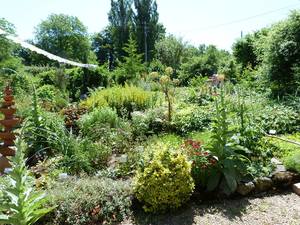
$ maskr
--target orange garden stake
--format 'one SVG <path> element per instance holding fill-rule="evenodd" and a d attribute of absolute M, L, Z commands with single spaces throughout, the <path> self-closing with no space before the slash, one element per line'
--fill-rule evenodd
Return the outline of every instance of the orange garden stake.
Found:
<path fill-rule="evenodd" d="M 10 167 L 9 159 L 6 157 L 10 156 L 14 156 L 16 150 L 14 146 L 14 140 L 16 139 L 16 135 L 13 132 L 13 128 L 20 123 L 20 119 L 15 117 L 14 115 L 16 111 L 14 100 L 14 98 L 12 94 L 12 89 L 8 86 L 6 86 L 4 91 L 4 95 L 2 105 L 0 108 L 0 112 L 4 115 L 4 118 L 0 120 L 0 123 L 3 128 L 1 130 L 0 135 L 0 139 L 2 142 L 0 145 L 0 174 L 4 174 L 3 173 L 5 169 Z"/>

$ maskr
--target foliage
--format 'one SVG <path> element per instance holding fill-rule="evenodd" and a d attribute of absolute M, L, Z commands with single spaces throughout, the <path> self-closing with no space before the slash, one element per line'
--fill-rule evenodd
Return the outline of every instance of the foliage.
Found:
<path fill-rule="evenodd" d="M 225 66 L 223 62 L 230 59 L 230 54 L 227 52 L 223 50 L 218 50 L 215 46 L 211 45 L 207 46 L 204 46 L 204 48 L 201 54 L 197 54 L 190 57 L 181 66 L 181 70 L 178 77 L 182 85 L 187 85 L 192 78 L 195 78 L 201 76 L 210 76 L 219 72 L 224 72 L 220 69 L 224 69 L 224 65 Z"/>
<path fill-rule="evenodd" d="M 136 38 L 138 46 L 138 52 L 144 54 L 145 58 L 145 62 L 151 61 L 153 57 L 155 48 L 155 42 L 161 38 L 165 33 L 165 29 L 162 24 L 159 23 L 159 16 L 157 8 L 157 4 L 155 0 L 134 0 L 134 4 L 136 12 L 133 17 L 135 33 Z"/>
<path fill-rule="evenodd" d="M 34 43 L 39 47 L 56 55 L 67 58 L 72 60 L 76 60 L 84 63 L 88 62 L 91 54 L 90 48 L 91 48 L 88 36 L 87 29 L 78 18 L 74 16 L 70 16 L 62 14 L 51 14 L 47 19 L 43 21 L 36 27 L 35 34 L 35 39 Z"/>
<path fill-rule="evenodd" d="M 111 154 L 111 149 L 105 145 L 100 143 L 95 143 L 90 140 L 86 138 L 81 139 L 74 137 L 71 133 L 64 140 L 60 140 L 61 144 L 65 145 L 61 152 L 63 156 L 59 163 L 61 168 L 66 172 L 73 174 L 78 174 L 82 173 L 93 174 L 99 170 L 105 167 L 108 158 Z"/>
<path fill-rule="evenodd" d="M 124 51 L 126 55 L 127 56 L 123 56 L 122 61 L 123 62 L 119 63 L 119 68 L 117 69 L 121 70 L 116 78 L 117 83 L 122 85 L 126 83 L 127 82 L 134 82 L 140 77 L 140 73 L 144 70 L 144 66 L 142 64 L 142 55 L 137 53 L 137 48 L 135 40 L 131 36 L 128 42 L 123 48 Z"/>
<path fill-rule="evenodd" d="M 181 134 L 187 134 L 188 132 L 195 131 L 200 131 L 206 129 L 204 128 L 208 128 L 211 120 L 210 115 L 211 114 L 207 113 L 211 108 L 212 107 L 202 107 L 188 106 L 190 107 L 186 107 L 179 109 L 177 109 L 173 117 L 172 127 L 173 127 L 175 131 Z"/>
<path fill-rule="evenodd" d="M 108 107 L 103 107 L 105 108 L 96 108 L 91 112 L 87 114 L 83 115 L 79 122 L 79 127 L 80 125 L 81 130 L 85 135 L 90 136 L 94 131 L 94 127 L 97 126 L 102 126 L 100 125 L 106 126 L 106 125 L 111 128 L 115 128 L 119 127 L 120 121 L 116 112 L 116 111 Z"/>
<path fill-rule="evenodd" d="M 235 42 L 232 48 L 233 50 L 233 54 L 237 62 L 241 64 L 243 69 L 249 66 L 253 68 L 258 64 L 256 55 L 255 50 L 254 40 L 255 38 L 255 34 L 248 34 Z"/>
<path fill-rule="evenodd" d="M 269 32 L 264 48 L 263 62 L 270 81 L 272 90 L 275 97 L 277 94 L 282 95 L 286 93 L 293 93 L 296 89 L 298 85 L 299 79 L 299 62 L 300 52 L 298 47 L 300 40 L 300 31 L 299 27 L 300 21 L 300 15 L 299 11 L 293 11 L 287 19 L 278 23 L 273 26 Z"/>
<path fill-rule="evenodd" d="M 90 109 L 97 107 L 103 107 L 108 106 L 117 110 L 118 115 L 123 116 L 130 117 L 131 112 L 138 110 L 143 110 L 148 108 L 155 104 L 153 94 L 140 88 L 131 85 L 126 85 L 123 87 L 117 86 L 109 88 L 103 90 L 99 89 L 92 92 L 90 96 L 86 100 L 81 103 L 81 105 L 85 106 Z"/>
<path fill-rule="evenodd" d="M 53 210 L 54 206 L 45 208 L 43 205 L 48 201 L 48 197 L 42 192 L 38 192 L 32 186 L 32 180 L 26 167 L 24 157 L 24 152 L 26 148 L 26 144 L 19 138 L 16 142 L 17 151 L 16 152 L 16 156 L 12 158 L 12 171 L 8 175 L 8 179 L 9 183 L 5 186 L 4 185 L 3 196 L 6 200 L 1 199 L 0 214 L 0 224 L 25 225 L 29 225 L 33 224 L 48 213 Z"/>
<path fill-rule="evenodd" d="M 58 117 L 56 114 L 44 111 L 39 107 L 36 93 L 34 90 L 32 105 L 31 109 L 26 116 L 27 116 L 27 120 L 24 124 L 24 139 L 28 146 L 26 153 L 26 156 L 29 157 L 28 163 L 36 163 L 39 158 L 43 158 L 47 155 L 53 154 L 53 146 L 55 149 L 55 142 L 57 138 L 61 138 L 65 136 L 65 130 L 64 125 L 63 118 Z"/>
<path fill-rule="evenodd" d="M 165 96 L 166 102 L 167 100 L 168 110 L 168 121 L 170 124 L 172 120 L 173 110 L 174 96 L 176 81 L 171 78 L 171 74 L 173 73 L 173 69 L 171 67 L 167 67 L 165 70 L 165 76 L 164 74 L 161 78 L 160 76 L 159 82 L 161 86 L 161 89 Z"/>
<path fill-rule="evenodd" d="M 129 182 L 120 180 L 116 181 L 106 178 L 89 177 L 91 178 L 81 178 L 76 180 L 72 179 L 62 182 L 58 182 L 48 191 L 51 198 L 50 206 L 57 205 L 56 210 L 43 221 L 43 224 L 52 225 L 71 225 L 94 224 L 100 223 L 101 224 L 110 224 L 114 222 L 120 222 L 127 218 L 130 214 L 131 198 L 131 188 Z"/>
<path fill-rule="evenodd" d="M 165 211 L 169 209 L 175 209 L 179 207 L 188 200 L 194 188 L 193 180 L 190 174 L 191 170 L 191 166 L 186 157 L 181 153 L 165 145 L 166 146 L 156 146 L 152 154 L 146 155 L 138 170 L 134 180 L 134 190 L 139 201 L 141 201 L 144 205 L 144 211 L 153 212 Z"/>
<path fill-rule="evenodd" d="M 220 96 L 216 99 L 215 104 L 216 109 L 215 116 L 213 120 L 212 131 L 212 150 L 213 154 L 217 157 L 218 161 L 216 168 L 211 169 L 211 175 L 207 182 L 207 186 L 208 190 L 213 190 L 220 185 L 221 190 L 226 194 L 231 194 L 236 190 L 238 182 L 245 176 L 247 175 L 247 163 L 249 163 L 249 159 L 243 155 L 244 149 L 235 142 L 233 138 L 232 138 L 234 134 L 232 129 L 230 128 L 230 124 L 228 118 L 229 110 L 227 102 L 223 88 L 221 88 Z"/>
<path fill-rule="evenodd" d="M 289 155 L 284 158 L 284 163 L 288 170 L 289 169 L 295 171 L 299 173 L 300 173 L 300 151 L 294 152 L 290 153 Z"/>
<path fill-rule="evenodd" d="M 132 22 L 133 13 L 132 6 L 133 0 L 112 0 L 111 3 L 111 8 L 108 14 L 109 25 L 109 29 L 112 43 L 117 55 L 117 58 L 121 59 L 123 57 L 127 55 L 124 48 L 123 48 L 128 41 L 130 36 L 130 30 L 132 29 L 133 21 Z"/>
<path fill-rule="evenodd" d="M 192 162 L 192 169 L 191 173 L 195 182 L 195 184 L 199 186 L 199 187 L 204 186 L 207 184 L 208 178 L 210 175 L 210 171 L 212 167 L 216 166 L 218 158 L 212 155 L 211 151 L 206 151 L 205 152 L 204 147 L 200 141 L 190 140 L 192 139 L 187 139 L 182 146 L 183 150 L 187 154 L 189 158 Z"/>
<path fill-rule="evenodd" d="M 186 44 L 187 43 L 183 43 L 182 39 L 177 38 L 174 36 L 170 35 L 160 40 L 155 43 L 156 58 L 164 65 L 174 68 L 176 70 L 178 70 L 182 62 L 184 56 Z"/>
<path fill-rule="evenodd" d="M 43 103 L 43 107 L 51 111 L 59 110 L 60 109 L 66 106 L 68 103 L 66 96 L 63 95 L 59 89 L 52 85 L 42 85 L 44 86 L 40 86 L 36 91 L 39 98 Z"/>

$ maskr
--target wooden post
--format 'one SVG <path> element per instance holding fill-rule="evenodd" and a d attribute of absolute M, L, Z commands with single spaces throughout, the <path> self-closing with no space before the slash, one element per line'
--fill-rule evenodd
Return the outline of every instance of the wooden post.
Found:
<path fill-rule="evenodd" d="M 15 117 L 14 115 L 16 111 L 14 100 L 14 98 L 12 94 L 12 89 L 8 86 L 6 86 L 4 91 L 4 95 L 2 105 L 0 108 L 0 112 L 4 115 L 4 117 L 0 122 L 3 128 L 1 130 L 0 135 L 0 139 L 2 142 L 0 145 L 0 174 L 4 174 L 3 173 L 5 169 L 10 167 L 9 159 L 6 157 L 10 156 L 14 156 L 16 150 L 14 146 L 14 141 L 16 138 L 15 134 L 13 132 L 13 128 L 20 123 L 20 119 Z"/>

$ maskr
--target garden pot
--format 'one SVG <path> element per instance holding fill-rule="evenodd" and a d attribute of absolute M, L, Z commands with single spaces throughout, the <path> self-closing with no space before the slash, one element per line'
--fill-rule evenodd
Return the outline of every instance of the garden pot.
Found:
<path fill-rule="evenodd" d="M 14 100 L 14 97 L 12 96 L 7 95 L 2 98 L 7 102 L 10 102 Z"/>
<path fill-rule="evenodd" d="M 0 157 L 0 174 L 3 174 L 5 169 L 6 168 L 10 168 L 11 166 L 8 159 L 5 157 Z"/>
<path fill-rule="evenodd" d="M 18 118 L 14 118 L 10 119 L 0 120 L 0 124 L 4 126 L 6 128 L 10 129 L 14 127 L 20 123 L 20 119 Z"/>
<path fill-rule="evenodd" d="M 1 155 L 6 157 L 7 156 L 14 156 L 15 154 L 15 150 L 11 147 L 0 147 L 0 154 L 3 154 Z"/>
<path fill-rule="evenodd" d="M 4 140 L 4 141 L 8 140 L 6 141 L 11 140 L 15 140 L 16 138 L 15 134 L 14 133 L 6 132 L 0 132 L 0 139 Z"/>
<path fill-rule="evenodd" d="M 0 108 L 0 112 L 5 115 L 5 118 L 11 118 L 14 114 L 16 112 L 16 108 Z"/>

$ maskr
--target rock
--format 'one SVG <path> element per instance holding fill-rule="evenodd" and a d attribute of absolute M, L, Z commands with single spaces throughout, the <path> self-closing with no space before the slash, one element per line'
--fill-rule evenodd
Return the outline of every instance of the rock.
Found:
<path fill-rule="evenodd" d="M 273 185 L 272 179 L 267 177 L 263 177 L 259 178 L 256 178 L 254 181 L 256 190 L 259 192 L 261 192 L 269 190 Z"/>
<path fill-rule="evenodd" d="M 283 172 L 287 172 L 287 171 L 284 165 L 276 165 L 276 166 L 275 170 L 271 173 L 271 177 L 272 176 L 277 173 Z"/>
<path fill-rule="evenodd" d="M 300 183 L 297 183 L 293 185 L 293 190 L 296 194 L 300 195 Z"/>
<path fill-rule="evenodd" d="M 272 179 L 275 185 L 278 186 L 282 186 L 287 187 L 291 185 L 294 179 L 294 174 L 292 172 L 286 171 L 280 171 L 278 172 L 277 172 L 272 175 Z"/>
<path fill-rule="evenodd" d="M 69 178 L 69 175 L 66 173 L 60 173 L 59 176 L 58 176 L 60 181 L 61 181 L 65 180 Z"/>
<path fill-rule="evenodd" d="M 272 164 L 278 165 L 282 165 L 282 162 L 275 158 L 272 158 L 271 161 Z"/>
<path fill-rule="evenodd" d="M 255 186 L 253 182 L 246 182 L 248 183 L 243 183 L 239 184 L 236 191 L 241 195 L 245 196 L 246 195 L 253 191 L 255 188 Z"/>
<path fill-rule="evenodd" d="M 120 163 L 126 163 L 128 160 L 128 158 L 127 154 L 122 154 L 118 159 Z"/>

